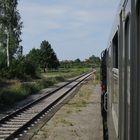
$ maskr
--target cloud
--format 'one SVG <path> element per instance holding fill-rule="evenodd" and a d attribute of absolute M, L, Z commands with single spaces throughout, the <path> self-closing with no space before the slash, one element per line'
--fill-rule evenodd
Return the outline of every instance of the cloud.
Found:
<path fill-rule="evenodd" d="M 23 40 L 22 44 L 23 44 L 25 52 L 26 54 L 33 46 L 39 46 L 42 40 L 46 39 L 52 43 L 54 48 L 60 59 L 67 59 L 68 56 L 73 59 L 79 56 L 81 58 L 85 57 L 91 53 L 91 45 L 93 49 L 95 54 L 95 55 L 99 55 L 99 50 L 101 51 L 106 45 L 106 41 L 110 31 L 118 4 L 118 0 L 85 0 L 56 0 L 35 0 L 37 1 L 31 0 L 25 0 L 19 2 L 19 8 L 24 25 L 22 38 Z M 74 55 L 75 50 L 82 50 L 79 53 Z M 62 55 L 61 49 L 64 50 Z M 98 49 L 95 48 L 98 46 Z"/>

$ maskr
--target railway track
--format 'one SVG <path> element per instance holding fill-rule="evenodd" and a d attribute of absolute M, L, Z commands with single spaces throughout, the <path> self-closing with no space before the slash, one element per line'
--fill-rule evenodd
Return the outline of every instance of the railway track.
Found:
<path fill-rule="evenodd" d="M 48 113 L 50 109 L 54 108 L 57 106 L 58 102 L 60 102 L 64 100 L 72 90 L 90 76 L 93 72 L 86 74 L 80 76 L 55 90 L 40 98 L 33 102 L 18 110 L 11 114 L 0 120 L 0 140 L 11 140 L 19 137 L 20 135 L 29 129 L 27 128 L 33 126 L 34 123 L 37 123 L 37 121 Z"/>

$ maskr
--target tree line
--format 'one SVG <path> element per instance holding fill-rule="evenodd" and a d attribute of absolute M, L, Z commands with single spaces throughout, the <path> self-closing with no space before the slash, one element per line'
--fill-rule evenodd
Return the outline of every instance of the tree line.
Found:
<path fill-rule="evenodd" d="M 89 68 L 95 68 L 100 66 L 100 58 L 95 56 L 96 55 L 93 55 L 88 58 L 84 60 L 83 61 L 78 58 L 75 60 L 68 60 L 60 61 L 60 67 L 63 68 L 86 68 L 84 67 Z"/>
<path fill-rule="evenodd" d="M 81 59 L 77 59 L 74 61 L 63 61 L 59 62 L 58 58 L 51 45 L 48 41 L 45 40 L 41 42 L 39 49 L 33 48 L 27 55 L 23 55 L 23 46 L 20 45 L 21 41 L 21 37 L 23 25 L 20 14 L 17 8 L 18 4 L 18 0 L 0 0 L 0 77 L 9 78 L 17 78 L 22 79 L 30 77 L 36 77 L 38 72 L 42 72 L 40 71 L 46 72 L 47 70 L 54 69 L 62 68 L 81 67 L 93 67 L 98 66 L 100 62 L 100 58 L 93 56 L 95 55 L 92 56 L 88 59 L 84 61 L 79 60 Z"/>
<path fill-rule="evenodd" d="M 44 72 L 48 69 L 57 69 L 59 65 L 59 61 L 56 55 L 49 42 L 45 40 L 43 41 L 42 42 L 39 49 L 32 49 L 27 55 L 23 55 L 23 48 L 20 44 L 21 40 L 22 42 L 20 35 L 22 34 L 21 30 L 23 26 L 23 22 L 21 20 L 20 14 L 17 8 L 18 4 L 18 0 L 0 0 L 0 77 L 13 78 L 23 78 L 29 75 L 30 76 L 35 76 L 37 71 L 42 68 Z"/>

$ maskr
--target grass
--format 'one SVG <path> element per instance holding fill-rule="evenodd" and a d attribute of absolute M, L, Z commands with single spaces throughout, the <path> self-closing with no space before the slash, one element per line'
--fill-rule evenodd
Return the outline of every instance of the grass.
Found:
<path fill-rule="evenodd" d="M 96 81 L 100 81 L 100 68 L 97 68 L 96 71 Z"/>
<path fill-rule="evenodd" d="M 68 129 L 68 132 L 72 132 L 70 134 L 70 136 L 75 135 L 79 137 L 81 136 L 78 133 L 77 124 L 79 123 L 76 118 L 76 116 L 81 116 L 82 118 L 83 113 L 85 114 L 84 110 L 85 110 L 88 105 L 91 104 L 91 99 L 90 99 L 92 94 L 94 94 L 93 89 L 94 87 L 95 89 L 95 82 L 97 81 L 96 78 L 93 77 L 92 79 L 85 84 L 75 91 L 76 93 L 76 95 L 67 103 L 61 109 L 59 113 L 55 115 L 49 123 L 43 127 L 39 133 L 34 137 L 38 139 L 43 139 L 48 137 L 49 138 L 53 138 L 50 136 L 59 135 L 59 130 L 62 129 Z M 38 136 L 40 137 L 37 137 Z M 44 137 L 41 137 L 42 136 Z"/>
<path fill-rule="evenodd" d="M 94 86 L 95 85 L 99 83 L 99 82 L 98 78 L 100 77 L 96 77 L 99 75 L 99 71 L 96 71 L 96 76 L 94 80 L 94 76 L 87 84 L 85 84 L 79 89 L 77 93 L 73 99 L 74 100 L 71 100 L 68 104 L 69 108 L 72 108 L 66 112 L 69 114 L 75 112 L 81 112 L 86 106 L 87 108 L 87 106 L 89 102 L 89 100 L 91 96 Z M 72 110 L 74 111 L 71 111 Z"/>
<path fill-rule="evenodd" d="M 60 122 L 61 123 L 67 126 L 74 126 L 74 123 L 65 119 L 61 119 Z"/>
<path fill-rule="evenodd" d="M 6 88 L 3 88 L 0 92 L 0 107 L 2 108 L 4 106 L 10 106 L 17 102 L 22 100 L 28 97 L 29 95 L 34 94 L 35 94 L 42 89 L 52 86 L 55 82 L 56 84 L 56 79 L 53 78 L 49 80 L 42 79 L 36 82 L 32 82 L 26 83 L 24 84 L 19 81 L 16 81 L 11 85 Z"/>
<path fill-rule="evenodd" d="M 71 114 L 73 112 L 71 110 L 67 110 L 66 112 L 67 114 Z"/>
<path fill-rule="evenodd" d="M 57 71 L 49 71 L 46 73 L 42 73 L 42 75 L 40 76 L 47 78 L 49 78 L 52 77 L 50 78 L 55 77 L 63 77 L 65 79 L 73 77 L 81 74 L 87 72 L 91 70 L 88 68 L 70 68 L 68 69 L 60 69 Z"/>
<path fill-rule="evenodd" d="M 19 101 L 25 98 L 29 95 L 30 91 L 30 89 L 25 87 L 26 86 L 23 86 L 18 80 L 16 83 L 12 85 L 7 88 L 3 88 L 5 89 L 1 90 L 0 95 L 0 106 L 3 107 L 5 105 L 11 105 L 18 101 Z"/>
<path fill-rule="evenodd" d="M 1 109 L 5 106 L 9 106 L 13 105 L 17 102 L 22 100 L 28 97 L 29 95 L 38 93 L 41 89 L 47 88 L 54 85 L 55 84 L 59 82 L 62 82 L 69 78 L 71 78 L 79 75 L 88 71 L 90 70 L 86 68 L 76 69 L 76 68 L 74 69 L 61 69 L 57 71 L 49 71 L 46 73 L 42 73 L 41 75 L 41 79 L 38 80 L 34 80 L 29 82 L 23 83 L 18 80 L 12 80 L 8 81 L 6 80 L 0 79 L 0 89 L 1 87 L 0 94 L 0 109 Z"/>
<path fill-rule="evenodd" d="M 78 110 L 76 111 L 82 110 L 80 109 L 86 107 L 88 102 L 87 102 L 90 97 L 91 93 L 90 93 L 88 88 L 85 86 L 86 87 L 81 89 L 83 90 L 80 89 L 79 94 L 77 94 L 75 99 L 77 100 L 68 104 L 70 105 L 70 106 L 75 108 L 76 109 Z"/>
<path fill-rule="evenodd" d="M 53 120 L 53 124 L 55 127 L 64 126 L 62 127 L 70 126 L 74 126 L 76 124 L 70 120 L 63 118 L 57 118 L 54 122 Z"/>

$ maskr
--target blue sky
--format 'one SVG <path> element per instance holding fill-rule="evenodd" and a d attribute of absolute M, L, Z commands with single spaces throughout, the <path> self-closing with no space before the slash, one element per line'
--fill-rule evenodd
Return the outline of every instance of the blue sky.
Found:
<path fill-rule="evenodd" d="M 74 60 L 78 58 L 82 60 L 86 59 L 92 55 L 100 56 L 101 51 L 107 46 L 107 42 L 112 26 L 117 9 L 120 0 L 20 0 L 18 8 L 21 15 L 22 20 L 24 26 L 22 30 L 23 34 L 22 35 L 22 44 L 24 48 L 24 54 L 26 54 L 34 47 L 39 48 L 41 41 L 45 40 L 49 41 L 57 55 L 60 60 Z"/>

